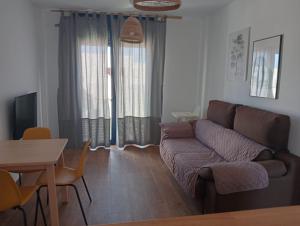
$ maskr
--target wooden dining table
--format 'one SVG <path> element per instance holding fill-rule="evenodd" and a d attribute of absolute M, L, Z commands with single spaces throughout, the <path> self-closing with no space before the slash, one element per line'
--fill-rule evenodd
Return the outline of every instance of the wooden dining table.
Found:
<path fill-rule="evenodd" d="M 194 216 L 182 217 L 163 219 L 150 220 L 138 222 L 132 222 L 116 224 L 106 225 L 107 226 L 300 226 L 300 206 L 291 206 L 289 207 L 281 207 L 277 208 L 263 209 L 243 211 L 222 213 L 214 214 L 210 214 Z M 93 225 L 96 226 L 106 226 L 102 224 L 103 225 Z"/>
<path fill-rule="evenodd" d="M 59 218 L 57 200 L 57 194 L 55 180 L 55 164 L 64 165 L 63 156 L 63 151 L 68 141 L 67 139 L 50 139 L 48 140 L 12 140 L 0 141 L 0 168 L 11 172 L 40 170 L 41 171 L 47 171 L 47 178 L 49 197 L 50 221 L 52 226 L 59 226 Z M 67 201 L 67 190 L 65 190 L 64 195 L 64 201 Z"/>

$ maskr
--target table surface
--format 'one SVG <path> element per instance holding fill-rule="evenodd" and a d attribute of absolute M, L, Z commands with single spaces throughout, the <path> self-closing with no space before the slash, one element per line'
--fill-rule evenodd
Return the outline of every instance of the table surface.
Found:
<path fill-rule="evenodd" d="M 18 166 L 25 166 L 44 165 L 53 164 L 57 162 L 63 151 L 67 143 L 68 139 L 50 139 L 48 140 L 14 140 L 0 141 L 0 166 L 3 167 L 7 166 L 11 167 Z"/>
<path fill-rule="evenodd" d="M 291 207 L 287 207 L 267 209 L 256 210 L 246 211 L 232 212 L 216 214 L 211 214 L 195 216 L 187 217 L 175 218 L 156 220 L 152 220 L 140 222 L 134 222 L 119 224 L 113 224 L 113 226 L 300 226 L 300 206 L 293 206 Z"/>

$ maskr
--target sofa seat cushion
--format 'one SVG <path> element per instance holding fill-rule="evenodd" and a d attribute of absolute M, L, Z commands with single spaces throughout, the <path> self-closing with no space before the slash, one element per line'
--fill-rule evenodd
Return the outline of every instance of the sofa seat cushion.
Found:
<path fill-rule="evenodd" d="M 160 152 L 161 156 L 170 170 L 174 173 L 174 164 L 175 164 L 174 160 L 176 155 L 184 153 L 196 153 L 207 152 L 211 152 L 211 150 L 202 144 L 196 139 L 168 139 L 162 141 L 160 147 Z"/>
<path fill-rule="evenodd" d="M 199 176 L 204 173 L 205 175 L 205 169 L 203 168 L 205 165 L 222 162 L 225 162 L 225 160 L 215 152 L 209 149 L 203 149 L 202 152 L 194 153 L 185 153 L 177 154 L 174 159 L 175 164 L 173 173 L 175 177 L 178 182 L 187 193 L 194 196 L 196 192 L 195 192 L 197 180 Z"/>
<path fill-rule="evenodd" d="M 257 163 L 261 164 L 261 165 L 267 170 L 269 178 L 276 178 L 281 177 L 286 175 L 288 170 L 284 162 L 279 160 L 268 160 L 266 161 L 258 161 Z"/>

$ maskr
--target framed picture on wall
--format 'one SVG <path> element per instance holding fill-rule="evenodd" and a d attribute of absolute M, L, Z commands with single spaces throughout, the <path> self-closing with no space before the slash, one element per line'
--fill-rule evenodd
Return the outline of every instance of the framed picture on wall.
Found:
<path fill-rule="evenodd" d="M 278 92 L 280 71 L 282 54 L 282 47 L 283 35 L 279 35 L 273 37 L 254 41 L 253 45 L 252 68 L 251 81 L 250 96 L 257 97 L 276 99 L 278 98 Z"/>
<path fill-rule="evenodd" d="M 231 33 L 229 36 L 228 56 L 227 69 L 227 79 L 231 81 L 238 80 L 243 81 L 247 80 L 248 59 L 250 39 L 250 32 L 251 28 L 249 27 L 236 32 Z"/>

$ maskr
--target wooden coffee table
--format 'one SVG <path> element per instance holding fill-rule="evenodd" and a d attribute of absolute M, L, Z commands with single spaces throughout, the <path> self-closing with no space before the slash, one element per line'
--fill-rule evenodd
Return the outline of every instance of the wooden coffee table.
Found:
<path fill-rule="evenodd" d="M 51 226 L 59 226 L 59 219 L 57 201 L 57 197 L 55 181 L 55 165 L 61 157 L 64 149 L 67 143 L 67 139 L 51 139 L 47 140 L 16 140 L 0 141 L 0 168 L 15 172 L 19 170 L 22 171 L 39 170 L 47 172 L 48 182 L 49 200 L 50 214 Z M 60 162 L 63 164 L 63 161 Z"/>

